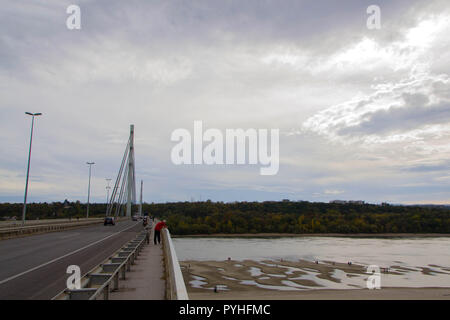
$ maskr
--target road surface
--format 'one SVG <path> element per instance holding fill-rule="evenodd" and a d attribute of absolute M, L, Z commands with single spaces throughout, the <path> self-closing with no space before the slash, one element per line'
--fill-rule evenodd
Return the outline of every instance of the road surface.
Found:
<path fill-rule="evenodd" d="M 107 258 L 137 234 L 142 228 L 142 222 L 122 221 L 113 226 L 98 225 L 63 231 L 0 241 L 0 300 L 11 299 L 51 299 L 66 287 L 66 281 L 68 277 L 66 270 L 69 265 L 79 265 L 82 275 L 87 272 Z"/>

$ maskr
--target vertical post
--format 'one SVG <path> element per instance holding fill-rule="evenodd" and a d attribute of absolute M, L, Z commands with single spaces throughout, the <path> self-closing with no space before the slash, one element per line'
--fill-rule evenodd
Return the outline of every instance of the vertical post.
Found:
<path fill-rule="evenodd" d="M 109 202 L 109 192 L 111 188 L 109 184 L 112 179 L 104 179 L 107 181 L 107 187 L 106 185 L 107 194 L 106 203 L 108 206 Z"/>
<path fill-rule="evenodd" d="M 121 272 L 122 270 L 122 279 L 125 280 L 126 278 L 126 262 L 122 267 Z"/>
<path fill-rule="evenodd" d="M 118 290 L 119 288 L 119 271 L 117 271 L 114 277 L 114 286 L 113 290 Z"/>
<path fill-rule="evenodd" d="M 134 143 L 134 125 L 130 125 L 130 141 L 128 159 L 129 166 L 128 170 L 127 191 L 127 198 L 126 215 L 127 217 L 131 217 L 132 213 L 131 212 L 131 205 L 132 199 L 133 185 L 134 181 L 133 180 L 134 165 L 133 161 L 134 161 L 133 155 Z"/>
<path fill-rule="evenodd" d="M 87 211 L 86 218 L 89 218 L 89 212 L 90 196 L 90 189 L 91 173 L 91 166 L 96 163 L 92 162 L 87 162 L 87 163 L 89 166 L 89 175 L 88 192 L 87 207 Z"/>
<path fill-rule="evenodd" d="M 109 293 L 110 287 L 109 289 L 109 284 L 104 287 L 104 292 L 103 290 L 104 295 L 103 299 L 105 300 L 109 300 Z"/>
<path fill-rule="evenodd" d="M 140 198 L 139 212 L 139 216 L 142 216 L 142 205 L 143 189 L 143 180 L 141 180 Z"/>
<path fill-rule="evenodd" d="M 37 116 L 42 115 L 42 113 L 34 113 L 26 112 L 27 115 L 31 115 L 32 117 L 32 121 L 30 137 L 30 143 L 29 148 L 28 161 L 26 179 L 26 183 L 24 197 L 24 202 L 22 218 L 22 227 L 25 223 L 26 210 L 27 198 L 28 186 L 29 178 L 30 162 L 31 156 L 32 142 L 34 123 L 34 117 Z"/>

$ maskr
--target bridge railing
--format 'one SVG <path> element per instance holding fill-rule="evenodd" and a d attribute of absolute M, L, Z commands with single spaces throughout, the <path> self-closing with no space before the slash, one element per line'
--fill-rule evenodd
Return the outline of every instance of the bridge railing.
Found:
<path fill-rule="evenodd" d="M 102 223 L 104 218 L 92 218 L 92 219 L 81 221 L 76 221 L 57 223 L 41 224 L 26 226 L 16 227 L 12 227 L 0 228 L 0 239 L 7 239 L 26 236 L 32 234 L 45 233 L 58 231 L 71 229 L 90 225 Z"/>
<path fill-rule="evenodd" d="M 131 265 L 133 265 L 140 252 L 147 241 L 149 236 L 148 231 L 144 230 L 133 240 L 129 242 L 115 253 L 114 255 L 92 270 L 81 279 L 81 288 L 77 289 L 70 289 L 68 288 L 53 298 L 53 300 L 95 300 L 103 298 L 105 300 L 109 300 L 109 294 L 111 291 L 119 289 L 119 279 L 126 280 L 126 272 L 131 270 Z"/>
<path fill-rule="evenodd" d="M 83 219 L 79 221 L 74 219 L 70 221 L 56 222 L 52 223 L 29 225 L 22 226 L 4 227 L 0 227 L 0 240 L 8 239 L 25 236 L 44 233 L 54 232 L 66 230 L 103 223 L 104 219 L 103 217 L 101 218 L 93 218 Z M 130 219 L 129 217 L 117 217 L 115 221 L 120 221 Z"/>
<path fill-rule="evenodd" d="M 163 248 L 166 276 L 166 299 L 171 300 L 187 300 L 189 299 L 181 270 L 174 246 L 171 238 L 169 230 L 167 228 L 163 228 L 161 232 L 162 236 Z"/>

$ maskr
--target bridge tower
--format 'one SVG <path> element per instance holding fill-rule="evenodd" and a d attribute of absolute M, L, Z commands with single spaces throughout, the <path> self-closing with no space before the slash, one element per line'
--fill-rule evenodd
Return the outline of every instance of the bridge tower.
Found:
<path fill-rule="evenodd" d="M 112 215 L 114 210 L 114 216 L 125 215 L 131 218 L 132 212 L 132 205 L 136 203 L 135 171 L 134 141 L 134 125 L 130 124 L 130 134 L 115 184 L 107 207 L 106 216 Z"/>
<path fill-rule="evenodd" d="M 142 205 L 143 189 L 143 180 L 141 180 L 140 198 L 139 209 L 139 216 L 142 216 Z"/>
<path fill-rule="evenodd" d="M 132 213 L 132 202 L 135 202 L 135 191 L 134 170 L 135 170 L 134 165 L 134 124 L 130 125 L 130 140 L 129 147 L 128 164 L 128 168 L 127 191 L 127 198 L 126 215 L 127 217 L 131 217 Z"/>

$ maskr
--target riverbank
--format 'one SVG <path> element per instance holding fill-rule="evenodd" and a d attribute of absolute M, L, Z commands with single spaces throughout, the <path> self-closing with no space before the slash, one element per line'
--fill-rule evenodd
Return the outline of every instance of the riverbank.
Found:
<path fill-rule="evenodd" d="M 307 261 L 265 260 L 261 261 L 249 260 L 236 261 L 231 259 L 224 261 L 184 261 L 180 263 L 190 299 L 225 299 L 229 300 L 250 299 L 364 299 L 450 299 L 450 268 L 436 265 L 420 268 L 419 271 L 400 265 L 393 265 L 386 269 L 387 266 L 380 266 L 381 275 L 381 289 L 375 290 L 366 289 L 366 282 L 368 277 L 367 266 L 329 261 Z M 443 279 L 442 283 L 431 282 L 421 283 L 410 279 L 406 281 L 398 282 L 402 278 L 410 278 L 414 272 L 417 274 L 412 279 L 426 278 L 435 280 L 438 275 Z M 400 283 L 400 286 L 392 285 L 396 283 Z"/>
<path fill-rule="evenodd" d="M 210 238 L 214 237 L 217 238 L 260 238 L 283 237 L 342 237 L 365 238 L 416 238 L 439 237 L 450 237 L 450 234 L 434 233 L 383 233 L 377 234 L 361 233 L 351 234 L 329 233 L 298 234 L 290 233 L 257 233 L 229 234 L 218 233 L 214 234 L 204 234 L 182 235 L 172 235 L 173 238 Z"/>
<path fill-rule="evenodd" d="M 260 291 L 246 292 L 222 292 L 216 293 L 206 292 L 189 292 L 189 298 L 192 300 L 450 300 L 450 288 L 383 288 L 379 290 L 358 289 L 350 290 L 309 290 L 301 292 L 264 292 Z"/>

